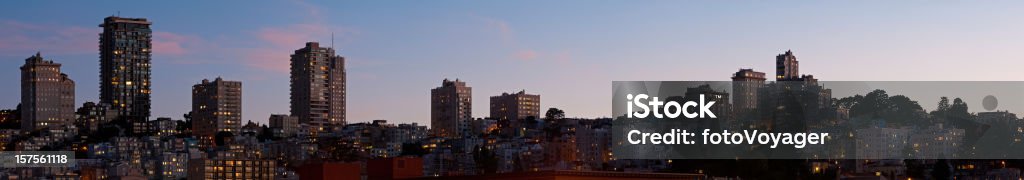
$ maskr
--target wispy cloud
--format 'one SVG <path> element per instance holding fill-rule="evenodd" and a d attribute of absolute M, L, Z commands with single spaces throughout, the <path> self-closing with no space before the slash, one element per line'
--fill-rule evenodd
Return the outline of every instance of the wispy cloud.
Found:
<path fill-rule="evenodd" d="M 514 44 L 515 40 L 513 28 L 510 26 L 508 22 L 500 19 L 478 15 L 476 14 L 470 14 L 470 18 L 471 17 L 480 21 L 485 25 L 485 30 L 493 31 L 497 33 L 504 43 Z"/>
<path fill-rule="evenodd" d="M 79 54 L 94 53 L 98 50 L 96 33 L 97 34 L 101 31 L 97 28 L 89 28 L 77 26 L 70 26 L 49 24 L 33 23 L 29 23 L 11 20 L 1 20 L 0 25 L 5 28 L 0 28 L 0 53 L 34 53 L 34 51 L 45 51 L 52 54 Z"/>
<path fill-rule="evenodd" d="M 29 23 L 10 20 L 0 21 L 0 23 L 4 28 L 0 28 L 0 53 L 33 53 L 40 50 L 48 54 L 96 54 L 99 49 L 98 34 L 102 32 L 102 28 L 50 24 L 46 23 Z M 200 53 L 211 53 L 213 44 L 197 36 L 160 31 L 155 31 L 153 35 L 153 54 L 165 57 L 173 63 L 186 64 L 191 64 L 199 62 L 193 58 L 184 56 Z"/>
<path fill-rule="evenodd" d="M 537 58 L 538 54 L 536 51 L 532 50 L 522 50 L 516 53 L 515 53 L 514 57 L 519 60 L 531 60 Z"/>
<path fill-rule="evenodd" d="M 315 36 L 320 36 L 329 35 L 329 28 L 323 24 L 315 23 L 313 24 L 296 24 L 284 27 L 272 27 L 264 28 L 255 33 L 259 39 L 270 43 L 275 46 L 294 46 L 317 38 Z"/>
<path fill-rule="evenodd" d="M 483 16 L 473 13 L 468 15 L 473 19 L 479 20 L 483 24 L 482 29 L 485 31 L 490 31 L 495 32 L 505 46 L 512 47 L 519 50 L 513 51 L 508 58 L 520 61 L 531 61 L 535 60 L 556 62 L 562 64 L 570 63 L 573 58 L 572 54 L 568 51 L 564 50 L 549 50 L 532 48 L 517 39 L 515 35 L 515 31 L 508 21 L 497 18 Z"/>
<path fill-rule="evenodd" d="M 186 35 L 168 32 L 163 32 L 159 31 L 153 33 L 153 49 L 155 54 L 162 55 L 178 56 L 185 55 L 199 51 L 198 47 L 212 45 L 198 36 L 190 35 Z"/>
<path fill-rule="evenodd" d="M 518 51 L 512 55 L 512 59 L 523 61 L 531 61 L 535 60 L 553 62 L 557 63 L 564 64 L 570 63 L 573 59 L 572 53 L 566 50 L 542 52 L 537 50 L 531 49 L 527 49 Z"/>
<path fill-rule="evenodd" d="M 261 28 L 252 33 L 259 45 L 252 47 L 240 49 L 244 59 L 242 63 L 251 67 L 279 73 L 287 73 L 289 70 L 289 57 L 292 51 L 301 47 L 307 42 L 315 41 L 320 42 L 322 46 L 330 46 L 330 41 L 333 35 L 343 43 L 351 39 L 350 37 L 359 34 L 356 30 L 349 28 L 331 25 L 326 22 L 327 16 L 323 15 L 321 8 L 303 1 L 292 1 L 303 9 L 304 15 L 309 21 L 300 23 Z"/>

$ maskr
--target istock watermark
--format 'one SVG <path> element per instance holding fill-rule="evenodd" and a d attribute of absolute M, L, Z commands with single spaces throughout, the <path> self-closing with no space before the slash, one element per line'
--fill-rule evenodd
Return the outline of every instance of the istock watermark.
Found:
<path fill-rule="evenodd" d="M 902 82 L 806 81 L 746 82 L 736 83 L 727 81 L 613 81 L 613 153 L 619 159 L 945 159 L 1024 159 L 1024 121 L 1015 114 L 1024 111 L 1024 82 Z"/>

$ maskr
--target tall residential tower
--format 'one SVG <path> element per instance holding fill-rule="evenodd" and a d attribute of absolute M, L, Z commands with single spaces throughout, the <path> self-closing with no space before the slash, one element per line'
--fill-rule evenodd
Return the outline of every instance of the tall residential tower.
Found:
<path fill-rule="evenodd" d="M 230 132 L 236 135 L 240 134 L 242 106 L 242 87 L 241 82 L 235 81 L 226 81 L 218 77 L 213 82 L 205 79 L 199 84 L 193 85 L 192 96 L 192 110 L 191 112 L 193 133 L 208 145 L 212 141 L 214 136 L 221 131 Z"/>
<path fill-rule="evenodd" d="M 793 80 L 799 79 L 799 63 L 796 58 L 794 54 L 788 49 L 784 54 L 780 54 L 776 56 L 776 81 L 780 81 Z"/>
<path fill-rule="evenodd" d="M 300 123 L 305 123 L 313 127 L 317 131 L 325 131 L 346 124 L 346 83 L 345 58 L 335 55 L 335 50 L 331 47 L 320 47 L 318 42 L 307 42 L 305 47 L 294 51 L 291 57 L 290 107 L 292 116 L 298 117 Z"/>
<path fill-rule="evenodd" d="M 469 122 L 472 118 L 472 104 L 471 87 L 466 86 L 466 83 L 457 79 L 454 82 L 444 78 L 441 86 L 431 90 L 431 128 L 433 135 L 441 137 L 461 137 L 469 134 L 470 128 Z"/>
<path fill-rule="evenodd" d="M 109 105 L 118 112 L 119 118 L 127 120 L 133 124 L 144 124 L 151 114 L 151 80 L 151 66 L 152 36 L 151 23 L 144 18 L 127 18 L 112 16 L 104 19 L 104 23 L 98 26 L 104 28 L 99 40 L 100 58 L 100 103 Z M 140 132 L 146 130 L 133 126 L 133 132 Z"/>

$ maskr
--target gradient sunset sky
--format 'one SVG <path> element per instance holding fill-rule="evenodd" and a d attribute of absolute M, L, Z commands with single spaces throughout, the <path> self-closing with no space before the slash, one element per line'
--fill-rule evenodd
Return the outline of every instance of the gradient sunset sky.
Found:
<path fill-rule="evenodd" d="M 612 80 L 693 80 L 726 81 L 739 67 L 772 73 L 774 56 L 791 48 L 801 62 L 800 71 L 826 81 L 981 81 L 1024 81 L 1024 14 L 1022 1 L 667 1 L 356 1 L 272 1 L 264 2 L 242 1 L 8 1 L 0 3 L 0 80 L 8 85 L 0 89 L 0 108 L 14 108 L 19 101 L 19 68 L 25 59 L 40 50 L 45 58 L 64 64 L 63 69 L 77 83 L 76 102 L 98 101 L 99 88 L 98 35 L 102 18 L 112 15 L 147 18 L 153 22 L 154 37 L 153 74 L 153 116 L 179 118 L 190 109 L 190 87 L 205 78 L 221 77 L 243 82 L 243 119 L 265 122 L 269 114 L 288 114 L 288 55 L 310 40 L 329 46 L 332 32 L 339 55 L 347 58 L 348 82 L 348 122 L 364 122 L 380 118 L 399 123 L 414 122 L 429 124 L 429 92 L 446 78 L 466 81 L 473 89 L 474 117 L 486 117 L 490 96 L 522 90 L 541 95 L 543 110 L 553 106 L 565 110 L 569 117 L 610 117 Z M 920 103 L 932 106 L 932 99 Z"/>

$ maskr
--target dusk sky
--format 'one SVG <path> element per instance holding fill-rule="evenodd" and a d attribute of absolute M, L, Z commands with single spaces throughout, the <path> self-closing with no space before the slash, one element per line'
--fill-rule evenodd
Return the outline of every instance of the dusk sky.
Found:
<path fill-rule="evenodd" d="M 526 89 L 527 93 L 540 94 L 542 111 L 553 106 L 565 110 L 568 117 L 606 117 L 611 115 L 611 83 L 617 80 L 691 80 L 726 81 L 738 68 L 749 68 L 773 74 L 775 56 L 791 48 L 800 61 L 800 71 L 825 81 L 1024 81 L 1024 14 L 1022 1 L 741 1 L 692 2 L 688 1 L 382 1 L 364 2 L 312 1 L 195 1 L 9 1 L 0 3 L 0 82 L 9 82 L 0 91 L 0 108 L 14 108 L 20 100 L 19 69 L 26 58 L 41 50 L 43 57 L 63 64 L 63 69 L 76 83 L 76 102 L 98 101 L 99 83 L 98 26 L 106 16 L 141 17 L 153 21 L 154 41 L 152 73 L 153 117 L 180 118 L 191 109 L 191 86 L 205 79 L 220 77 L 243 82 L 243 119 L 266 123 L 269 114 L 288 114 L 289 55 L 309 40 L 330 46 L 332 32 L 338 53 L 347 59 L 348 81 L 348 122 L 361 122 L 383 119 L 398 123 L 429 123 L 430 89 L 440 86 L 444 78 L 464 80 L 473 90 L 473 117 L 487 117 L 489 96 Z M 933 107 L 934 99 L 920 102 Z"/>

